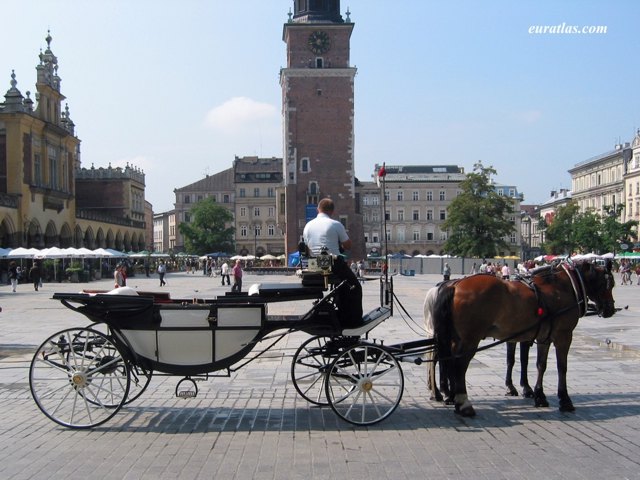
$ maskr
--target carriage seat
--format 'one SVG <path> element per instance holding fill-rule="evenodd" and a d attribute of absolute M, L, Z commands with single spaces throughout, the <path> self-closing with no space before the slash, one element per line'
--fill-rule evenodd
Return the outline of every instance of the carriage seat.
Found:
<path fill-rule="evenodd" d="M 323 297 L 323 288 L 318 286 L 305 286 L 298 284 L 259 283 L 251 285 L 248 294 L 251 298 L 256 296 L 266 302 L 275 302 L 319 299 Z"/>
<path fill-rule="evenodd" d="M 115 288 L 109 291 L 105 292 L 106 295 L 115 295 L 134 296 L 138 296 L 138 292 L 134 289 L 131 287 L 124 286 L 124 287 Z"/>

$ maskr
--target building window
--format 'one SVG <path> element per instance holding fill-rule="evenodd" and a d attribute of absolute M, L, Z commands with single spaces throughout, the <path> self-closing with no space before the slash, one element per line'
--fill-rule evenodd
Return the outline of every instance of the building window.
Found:
<path fill-rule="evenodd" d="M 239 194 L 240 198 L 244 198 L 246 197 L 246 193 L 245 188 L 240 188 L 239 190 Z"/>
<path fill-rule="evenodd" d="M 240 217 L 246 217 L 247 211 L 246 207 L 241 207 L 240 210 Z"/>
<path fill-rule="evenodd" d="M 439 200 L 441 201 L 445 201 L 446 199 L 446 192 L 444 191 L 440 191 L 439 194 Z"/>
<path fill-rule="evenodd" d="M 246 225 L 242 225 L 240 229 L 240 236 L 243 237 L 247 237 L 248 230 Z"/>
<path fill-rule="evenodd" d="M 404 195 L 402 190 L 401 190 L 397 192 L 397 200 L 399 201 L 403 201 L 404 199 Z"/>
<path fill-rule="evenodd" d="M 401 227 L 399 227 L 397 233 L 397 241 L 400 242 L 404 242 L 405 240 L 405 229 Z"/>
<path fill-rule="evenodd" d="M 398 210 L 397 213 L 397 220 L 400 221 L 404 221 L 404 210 Z"/>
<path fill-rule="evenodd" d="M 254 187 L 254 197 L 258 198 L 259 196 L 260 198 L 260 190 L 257 186 L 255 189 Z"/>
<path fill-rule="evenodd" d="M 427 212 L 427 220 L 428 220 L 432 221 L 434 216 L 433 211 L 432 209 L 428 209 Z"/>
<path fill-rule="evenodd" d="M 309 162 L 308 158 L 305 158 L 301 159 L 301 169 L 300 167 L 301 172 L 308 172 L 310 171 L 309 166 Z"/>
<path fill-rule="evenodd" d="M 275 189 L 272 187 L 268 187 L 267 190 L 267 197 L 272 198 L 276 197 L 275 196 Z"/>
<path fill-rule="evenodd" d="M 420 231 L 416 229 L 414 229 L 413 232 L 413 241 L 419 241 L 420 239 Z"/>
<path fill-rule="evenodd" d="M 275 215 L 275 207 L 268 207 L 268 217 L 274 217 Z"/>
<path fill-rule="evenodd" d="M 417 191 L 413 191 L 412 194 L 412 200 L 415 201 L 419 201 L 419 192 Z"/>
<path fill-rule="evenodd" d="M 385 212 L 385 220 L 390 221 L 391 219 L 390 212 L 391 211 L 387 210 Z"/>
<path fill-rule="evenodd" d="M 426 194 L 426 201 L 430 201 L 429 202 L 433 201 L 433 192 L 431 191 L 427 191 Z"/>
<path fill-rule="evenodd" d="M 446 210 L 444 209 L 440 209 L 439 214 L 440 221 L 441 220 L 446 220 Z"/>
<path fill-rule="evenodd" d="M 190 195 L 185 195 L 184 198 L 184 203 L 186 204 L 190 204 L 191 202 Z"/>
<path fill-rule="evenodd" d="M 41 158 L 40 154 L 35 154 L 34 157 L 34 177 L 33 181 L 36 186 L 42 186 L 42 169 Z"/>
<path fill-rule="evenodd" d="M 412 220 L 416 221 L 420 221 L 419 210 L 413 210 L 412 215 Z"/>
<path fill-rule="evenodd" d="M 433 232 L 427 232 L 427 239 L 428 241 L 432 241 L 434 240 L 434 236 Z"/>
<path fill-rule="evenodd" d="M 190 217 L 190 213 L 189 212 L 185 212 L 184 215 L 184 220 L 187 224 L 188 223 L 191 221 Z"/>
<path fill-rule="evenodd" d="M 372 205 L 374 206 L 378 206 L 380 204 L 380 200 L 379 196 L 373 196 L 371 200 L 372 200 Z"/>
<path fill-rule="evenodd" d="M 504 196 L 504 192 L 502 188 L 498 189 L 497 190 L 497 194 L 500 196 Z"/>
<path fill-rule="evenodd" d="M 363 204 L 364 206 L 368 206 L 369 204 L 369 197 L 366 195 L 364 195 L 363 198 Z"/>
<path fill-rule="evenodd" d="M 228 194 L 224 194 L 223 197 L 223 203 L 230 203 L 230 196 Z"/>
<path fill-rule="evenodd" d="M 509 196 L 512 197 L 512 198 L 516 196 L 515 189 L 511 188 L 510 190 L 509 188 Z"/>
<path fill-rule="evenodd" d="M 373 211 L 371 212 L 372 218 L 372 222 L 376 223 L 379 222 L 379 215 L 378 211 Z"/>
<path fill-rule="evenodd" d="M 275 236 L 275 225 L 271 224 L 270 223 L 267 227 L 268 236 L 272 237 Z"/>
<path fill-rule="evenodd" d="M 389 191 L 385 191 L 384 194 L 385 198 L 385 201 L 390 201 L 390 195 Z"/>
<path fill-rule="evenodd" d="M 255 217 L 259 217 L 260 215 L 260 207 L 254 207 L 253 212 L 253 216 Z"/>

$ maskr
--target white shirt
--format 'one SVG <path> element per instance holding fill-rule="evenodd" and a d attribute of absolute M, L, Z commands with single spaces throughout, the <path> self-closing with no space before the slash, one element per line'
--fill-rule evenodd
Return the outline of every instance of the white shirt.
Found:
<path fill-rule="evenodd" d="M 343 225 L 338 221 L 333 219 L 328 215 L 324 213 L 318 213 L 317 217 L 306 224 L 303 233 L 303 238 L 308 248 L 312 255 L 318 255 L 323 247 L 327 247 L 329 253 L 336 255 L 340 255 L 340 244 L 348 240 L 349 238 Z"/>

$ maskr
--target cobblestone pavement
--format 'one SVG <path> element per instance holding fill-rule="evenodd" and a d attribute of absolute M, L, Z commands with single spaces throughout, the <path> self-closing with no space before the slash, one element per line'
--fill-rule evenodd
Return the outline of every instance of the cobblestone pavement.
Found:
<path fill-rule="evenodd" d="M 23 284 L 15 294 L 7 287 L 0 287 L 0 325 L 0 477 L 15 479 L 121 479 L 207 478 L 226 479 L 387 479 L 422 478 L 524 479 L 533 477 L 557 479 L 640 478 L 640 318 L 640 286 L 616 286 L 616 306 L 629 306 L 610 319 L 586 316 L 577 327 L 569 360 L 568 387 L 577 411 L 568 415 L 557 411 L 555 362 L 550 361 L 544 384 L 552 407 L 536 410 L 528 399 L 504 396 L 505 350 L 503 345 L 477 354 L 468 372 L 469 391 L 478 415 L 472 419 L 459 418 L 449 407 L 428 400 L 425 366 L 403 363 L 405 390 L 400 406 L 387 420 L 370 427 L 355 427 L 340 420 L 330 408 L 314 407 L 298 396 L 290 379 L 291 356 L 308 335 L 298 333 L 287 336 L 278 349 L 226 377 L 199 383 L 199 397 L 187 400 L 174 397 L 177 377 L 153 377 L 149 389 L 136 401 L 126 406 L 107 423 L 90 430 L 68 430 L 52 422 L 40 412 L 29 393 L 28 366 L 36 347 L 54 332 L 70 326 L 87 327 L 87 319 L 49 298 L 56 291 L 78 292 L 81 288 L 110 288 L 111 279 L 84 284 L 47 284 L 38 292 Z M 421 334 L 422 304 L 425 291 L 441 278 L 432 274 L 412 277 L 394 277 L 396 297 L 407 313 L 396 304 L 395 315 L 373 331 L 371 336 L 389 343 L 418 339 Z M 177 273 L 168 275 L 166 288 L 174 298 L 215 297 L 229 288 L 219 286 L 220 279 Z M 364 284 L 365 312 L 379 304 L 378 281 L 369 281 Z M 305 302 L 270 305 L 270 313 L 300 313 L 310 306 Z M 129 285 L 146 290 L 160 290 L 157 278 L 130 278 Z M 262 277 L 246 275 L 245 285 L 260 281 L 297 282 L 294 277 Z"/>

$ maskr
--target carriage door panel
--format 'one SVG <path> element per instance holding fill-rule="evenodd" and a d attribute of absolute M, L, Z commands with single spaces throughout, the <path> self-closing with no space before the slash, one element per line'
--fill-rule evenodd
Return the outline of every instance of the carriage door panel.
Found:
<path fill-rule="evenodd" d="M 157 332 L 158 338 L 158 362 L 175 365 L 199 365 L 211 363 L 212 355 L 212 332 L 209 330 L 161 330 Z"/>
<path fill-rule="evenodd" d="M 217 310 L 217 327 L 215 333 L 215 362 L 221 361 L 234 355 L 251 345 L 251 343 L 259 334 L 264 321 L 264 305 L 231 305 L 229 306 L 220 306 Z"/>

